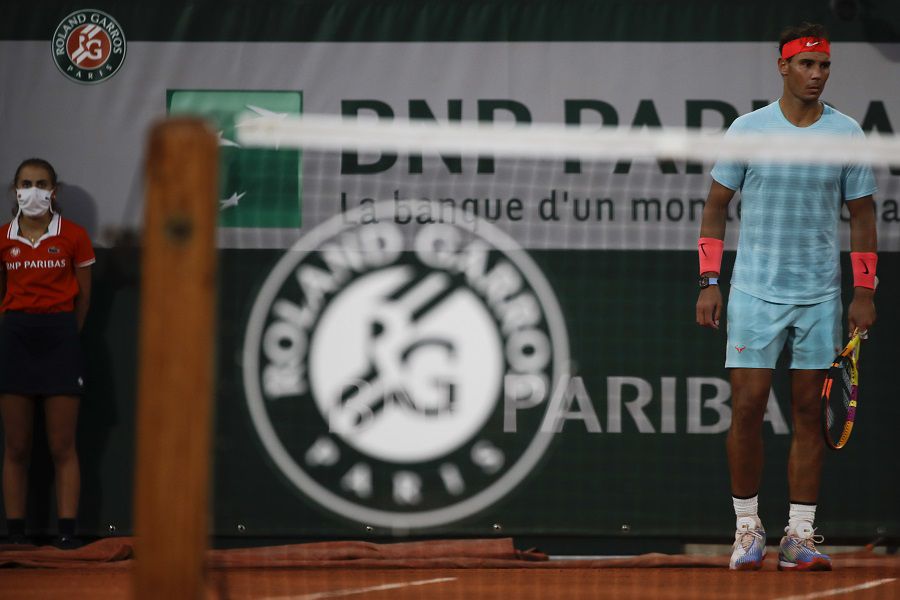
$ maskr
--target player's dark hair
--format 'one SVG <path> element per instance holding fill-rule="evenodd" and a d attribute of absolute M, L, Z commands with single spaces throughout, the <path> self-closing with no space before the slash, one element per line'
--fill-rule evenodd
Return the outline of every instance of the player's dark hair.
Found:
<path fill-rule="evenodd" d="M 52 186 L 57 188 L 58 181 L 56 172 L 52 165 L 47 160 L 39 158 L 30 158 L 23 161 L 16 170 L 13 182 L 13 186 L 14 188 L 17 184 L 19 176 L 22 169 L 29 166 L 42 168 L 46 170 L 50 176 Z"/>
<path fill-rule="evenodd" d="M 58 176 L 53 166 L 47 160 L 40 158 L 30 158 L 25 160 L 17 167 L 10 189 L 15 190 L 21 170 L 26 167 L 36 167 L 45 169 L 50 177 L 52 187 L 55 188 L 58 186 Z M 51 207 L 54 213 L 60 213 L 55 198 L 51 202 Z M 12 215 L 18 214 L 18 204 L 13 197 Z"/>
<path fill-rule="evenodd" d="M 807 37 L 812 37 L 821 38 L 830 42 L 828 33 L 823 25 L 806 22 L 804 22 L 797 26 L 791 26 L 786 28 L 781 32 L 779 40 L 779 55 L 781 55 L 784 45 L 796 39 Z"/>

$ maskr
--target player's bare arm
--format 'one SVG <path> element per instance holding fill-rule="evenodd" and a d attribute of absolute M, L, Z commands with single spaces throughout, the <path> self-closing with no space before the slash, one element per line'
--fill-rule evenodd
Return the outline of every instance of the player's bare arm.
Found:
<path fill-rule="evenodd" d="M 861 270 L 864 275 L 874 274 L 875 264 L 868 264 L 861 258 L 877 252 L 877 244 L 876 221 L 873 196 L 869 195 L 858 199 L 847 202 L 850 215 L 851 249 L 851 259 L 854 272 Z M 848 328 L 851 335 L 854 330 L 867 331 L 874 323 L 876 319 L 876 312 L 874 302 L 875 289 L 854 282 L 854 295 L 848 310 Z"/>
<path fill-rule="evenodd" d="M 713 238 L 719 240 L 724 240 L 728 206 L 734 195 L 735 191 L 713 180 L 703 211 L 700 234 L 700 238 Z M 711 285 L 700 291 L 696 307 L 696 322 L 702 326 L 718 329 L 721 312 L 723 304 L 721 292 L 718 285 Z M 700 274 L 709 277 L 719 277 L 719 271 L 707 271 Z M 702 245 L 699 249 L 701 253 L 705 250 Z"/>

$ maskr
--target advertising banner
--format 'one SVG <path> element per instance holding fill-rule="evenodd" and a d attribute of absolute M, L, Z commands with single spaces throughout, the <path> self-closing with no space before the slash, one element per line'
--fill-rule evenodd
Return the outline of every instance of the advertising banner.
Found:
<path fill-rule="evenodd" d="M 220 137 L 218 381 L 213 513 L 214 533 L 268 536 L 343 536 L 362 532 L 480 534 L 496 530 L 517 534 L 702 538 L 732 522 L 724 439 L 732 415 L 723 335 L 696 327 L 696 243 L 712 165 L 681 161 L 592 163 L 579 160 L 517 161 L 504 158 L 319 152 L 241 146 L 236 117 L 322 114 L 412 120 L 725 129 L 735 118 L 779 99 L 783 83 L 776 67 L 778 29 L 805 19 L 824 21 L 832 30 L 832 71 L 823 99 L 873 133 L 893 134 L 900 125 L 900 35 L 895 8 L 869 8 L 853 22 L 836 21 L 823 2 L 800 3 L 789 11 L 776 2 L 675 9 L 676 3 L 656 3 L 653 15 L 630 2 L 380 2 L 346 1 L 267 7 L 237 2 L 96 3 L 46 2 L 37 16 L 28 2 L 9 2 L 0 32 L 1 171 L 10 179 L 19 161 L 35 155 L 51 160 L 61 177 L 60 203 L 66 216 L 85 226 L 98 249 L 94 302 L 85 331 L 92 376 L 82 416 L 86 525 L 100 532 L 130 530 L 128 459 L 132 450 L 138 270 L 146 135 L 149 125 L 170 115 L 203 115 Z M 888 375 L 895 369 L 900 261 L 900 163 L 877 170 L 876 219 L 880 257 L 879 323 L 863 353 L 864 400 L 851 447 L 827 458 L 821 514 L 832 537 L 900 536 L 900 473 L 875 469 L 880 457 L 900 453 L 889 426 L 900 417 Z M 763 511 L 785 514 L 788 500 L 784 473 L 793 429 L 789 383 L 777 376 L 764 419 L 767 464 L 762 493 Z M 725 270 L 732 266 L 740 223 L 740 203 L 729 207 Z M 843 208 L 841 230 L 845 297 L 850 291 L 848 210 Z M 347 381 L 365 382 L 349 394 Z"/>

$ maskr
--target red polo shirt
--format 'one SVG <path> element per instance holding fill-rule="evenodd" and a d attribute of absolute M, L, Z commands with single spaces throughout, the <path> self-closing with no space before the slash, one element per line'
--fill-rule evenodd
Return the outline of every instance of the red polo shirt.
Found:
<path fill-rule="evenodd" d="M 0 305 L 0 312 L 17 311 L 32 313 L 70 312 L 74 310 L 74 300 L 79 291 L 75 268 L 92 265 L 96 261 L 91 242 L 85 230 L 75 223 L 54 214 L 45 234 L 33 244 L 19 232 L 18 219 L 14 219 L 1 230 L 4 234 L 0 240 L 0 255 L 5 273 L 6 293 Z"/>

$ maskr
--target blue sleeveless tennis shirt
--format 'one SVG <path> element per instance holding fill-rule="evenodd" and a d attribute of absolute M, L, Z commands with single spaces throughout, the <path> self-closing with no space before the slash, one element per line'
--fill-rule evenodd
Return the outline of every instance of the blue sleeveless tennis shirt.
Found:
<path fill-rule="evenodd" d="M 718 161 L 710 172 L 713 179 L 729 189 L 741 191 L 741 216 L 737 258 L 731 280 L 732 286 L 746 293 L 769 302 L 785 304 L 813 304 L 833 298 L 840 293 L 839 228 L 842 202 L 857 199 L 874 193 L 877 189 L 871 168 L 864 165 L 823 165 L 785 164 L 756 161 L 746 163 Z M 726 135 L 741 133 L 766 133 L 796 136 L 798 144 L 816 144 L 816 136 L 827 135 L 864 136 L 862 130 L 853 119 L 826 105 L 820 119 L 809 127 L 798 127 L 789 122 L 777 102 L 740 117 L 730 126 Z"/>

